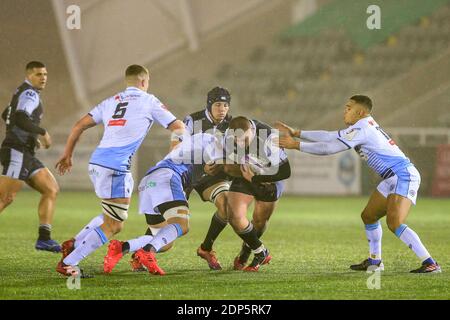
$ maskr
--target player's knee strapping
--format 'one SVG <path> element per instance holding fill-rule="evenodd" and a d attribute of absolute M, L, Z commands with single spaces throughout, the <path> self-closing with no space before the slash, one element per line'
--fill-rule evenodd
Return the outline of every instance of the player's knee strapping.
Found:
<path fill-rule="evenodd" d="M 228 183 L 224 183 L 222 184 L 221 184 L 211 191 L 210 200 L 209 198 L 210 202 L 215 203 L 218 197 L 221 193 L 229 191 L 230 187 L 230 184 Z"/>
<path fill-rule="evenodd" d="M 178 236 L 179 237 L 187 233 L 188 231 L 188 226 L 190 215 L 189 208 L 186 206 L 176 206 L 178 207 L 171 208 L 165 211 L 164 214 L 164 218 L 167 220 L 172 219 L 170 218 L 186 219 L 186 227 L 182 228 L 180 224 L 176 223 L 175 226 L 177 228 Z"/>
<path fill-rule="evenodd" d="M 102 210 L 104 214 L 108 216 L 117 221 L 121 222 L 125 221 L 128 217 L 128 211 L 129 205 L 127 204 L 121 204 L 105 200 L 102 200 L 101 205 L 102 203 Z"/>
<path fill-rule="evenodd" d="M 146 217 L 147 222 L 152 235 L 156 236 L 163 227 L 155 227 L 155 226 L 171 218 L 180 218 L 189 220 L 190 216 L 189 209 L 187 206 L 175 206 L 177 207 L 170 208 L 164 211 L 163 215 L 155 215 L 147 214 Z"/>
<path fill-rule="evenodd" d="M 186 206 L 178 206 L 166 210 L 163 215 L 166 220 L 170 219 L 171 218 L 180 218 L 189 220 L 190 216 L 189 208 Z"/>

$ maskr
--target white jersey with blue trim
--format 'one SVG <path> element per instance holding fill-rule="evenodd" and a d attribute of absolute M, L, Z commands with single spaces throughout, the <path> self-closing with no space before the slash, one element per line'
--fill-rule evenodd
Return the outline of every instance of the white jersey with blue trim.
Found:
<path fill-rule="evenodd" d="M 190 174 L 191 175 L 194 164 L 203 164 L 221 159 L 223 158 L 223 148 L 221 140 L 213 135 L 205 133 L 198 133 L 186 138 L 179 144 L 162 160 L 153 167 L 149 169 L 146 175 L 160 168 L 168 168 L 182 176 L 189 176 L 189 183 L 191 180 Z"/>
<path fill-rule="evenodd" d="M 382 129 L 371 116 L 359 120 L 359 121 L 346 129 L 338 131 L 338 139 L 350 148 L 354 148 L 375 172 L 385 179 L 390 177 L 408 166 L 413 165 L 410 161 L 395 143 Z"/>
<path fill-rule="evenodd" d="M 119 171 L 129 171 L 131 164 L 131 159 L 133 155 L 139 147 L 155 120 L 164 127 L 166 128 L 177 118 L 153 95 L 145 92 L 135 87 L 129 87 L 124 91 L 119 93 L 103 101 L 89 112 L 95 122 L 104 124 L 104 132 L 100 143 L 91 156 L 90 163 L 102 166 Z"/>

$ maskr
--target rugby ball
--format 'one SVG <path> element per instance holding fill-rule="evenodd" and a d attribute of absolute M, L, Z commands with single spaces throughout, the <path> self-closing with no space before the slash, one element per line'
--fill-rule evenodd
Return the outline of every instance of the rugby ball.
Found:
<path fill-rule="evenodd" d="M 250 168 L 255 175 L 259 175 L 263 173 L 265 166 L 263 162 L 255 156 L 247 154 L 243 158 L 241 164 L 244 164 L 249 165 Z"/>

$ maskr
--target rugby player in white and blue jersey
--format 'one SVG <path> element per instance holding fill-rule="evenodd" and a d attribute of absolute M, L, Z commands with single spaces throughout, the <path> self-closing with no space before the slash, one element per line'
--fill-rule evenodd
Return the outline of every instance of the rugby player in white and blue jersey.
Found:
<path fill-rule="evenodd" d="M 369 244 L 369 258 L 358 264 L 350 266 L 352 270 L 370 271 L 385 270 L 381 257 L 381 249 L 382 229 L 379 219 L 385 216 L 388 228 L 415 253 L 422 263 L 421 267 L 410 272 L 415 273 L 431 273 L 440 272 L 441 268 L 431 256 L 416 233 L 404 223 L 409 212 L 411 205 L 416 203 L 417 194 L 420 184 L 420 175 L 416 168 L 394 142 L 380 127 L 371 115 L 372 107 L 372 102 L 369 97 L 362 95 L 355 95 L 350 98 L 345 107 L 344 121 L 349 127 L 343 130 L 330 132 L 326 131 L 302 131 L 293 129 L 281 122 L 277 122 L 277 128 L 284 133 L 279 142 L 280 146 L 289 149 L 296 149 L 310 154 L 321 155 L 328 155 L 354 148 L 373 170 L 381 176 L 382 180 L 371 196 L 367 205 L 361 215 L 364 223 Z M 311 142 L 296 141 L 294 137 L 300 138 Z"/>
<path fill-rule="evenodd" d="M 189 217 L 190 213 L 186 193 L 193 188 L 193 173 L 194 165 L 199 165 L 223 158 L 223 149 L 222 138 L 206 133 L 198 133 L 191 136 L 187 134 L 182 143 L 178 144 L 166 157 L 149 170 L 139 184 L 139 212 L 146 215 L 146 219 L 152 234 L 123 242 L 116 240 L 112 240 L 104 260 L 104 273 L 110 273 L 123 256 L 129 252 L 135 252 L 132 262 L 145 266 L 151 274 L 162 275 L 166 273 L 158 266 L 155 253 L 169 250 L 175 240 L 188 232 L 189 228 Z"/>
<path fill-rule="evenodd" d="M 149 82 L 149 73 L 146 68 L 138 65 L 131 65 L 126 70 L 125 74 L 127 89 L 103 101 L 77 122 L 69 135 L 64 152 L 56 165 L 61 176 L 72 168 L 72 156 L 77 142 L 84 131 L 99 124 L 103 124 L 104 130 L 102 140 L 91 156 L 89 167 L 89 174 L 97 196 L 101 199 L 102 214 L 92 220 L 72 239 L 68 240 L 62 244 L 62 252 L 63 256 L 56 269 L 60 273 L 68 276 L 81 273 L 78 267 L 79 262 L 105 243 L 114 235 L 120 232 L 128 215 L 128 210 L 133 188 L 133 178 L 130 171 L 132 157 L 137 150 L 155 121 L 178 135 L 184 130 L 184 124 L 171 113 L 165 107 L 154 95 L 147 93 Z"/>

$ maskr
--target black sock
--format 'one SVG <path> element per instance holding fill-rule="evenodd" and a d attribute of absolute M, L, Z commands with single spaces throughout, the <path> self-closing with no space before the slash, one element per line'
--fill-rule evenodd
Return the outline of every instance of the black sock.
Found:
<path fill-rule="evenodd" d="M 41 224 L 39 227 L 39 235 L 38 240 L 44 240 L 42 241 L 50 240 L 51 238 L 51 225 L 47 224 Z"/>
<path fill-rule="evenodd" d="M 249 258 L 251 254 L 251 250 L 249 246 L 244 242 L 243 242 L 241 250 L 239 254 L 239 260 L 242 262 L 246 262 Z"/>
<path fill-rule="evenodd" d="M 239 237 L 251 248 L 249 249 L 255 250 L 261 247 L 262 243 L 259 239 L 256 231 L 251 223 L 249 223 L 248 227 L 244 230 L 242 232 L 238 233 Z"/>
<path fill-rule="evenodd" d="M 256 230 L 255 228 L 256 232 L 258 238 L 259 240 L 267 229 L 267 222 L 261 230 Z M 248 251 L 246 250 L 247 248 L 249 253 L 250 251 L 250 249 L 248 245 L 247 245 L 244 241 L 242 250 L 246 252 Z M 250 222 L 253 223 L 253 222 L 254 221 Z"/>
<path fill-rule="evenodd" d="M 128 242 L 126 242 L 122 244 L 122 254 L 124 255 L 128 253 L 130 249 L 130 246 Z"/>
<path fill-rule="evenodd" d="M 224 221 L 218 214 L 216 210 L 211 220 L 210 226 L 204 241 L 201 245 L 202 250 L 211 251 L 214 242 L 226 226 L 228 221 Z"/>
<path fill-rule="evenodd" d="M 149 235 L 153 236 L 151 229 L 148 227 L 145 233 L 145 235 Z"/>
<path fill-rule="evenodd" d="M 265 227 L 261 230 L 256 230 L 257 235 L 258 239 L 260 239 L 264 233 L 266 229 L 266 227 Z"/>

